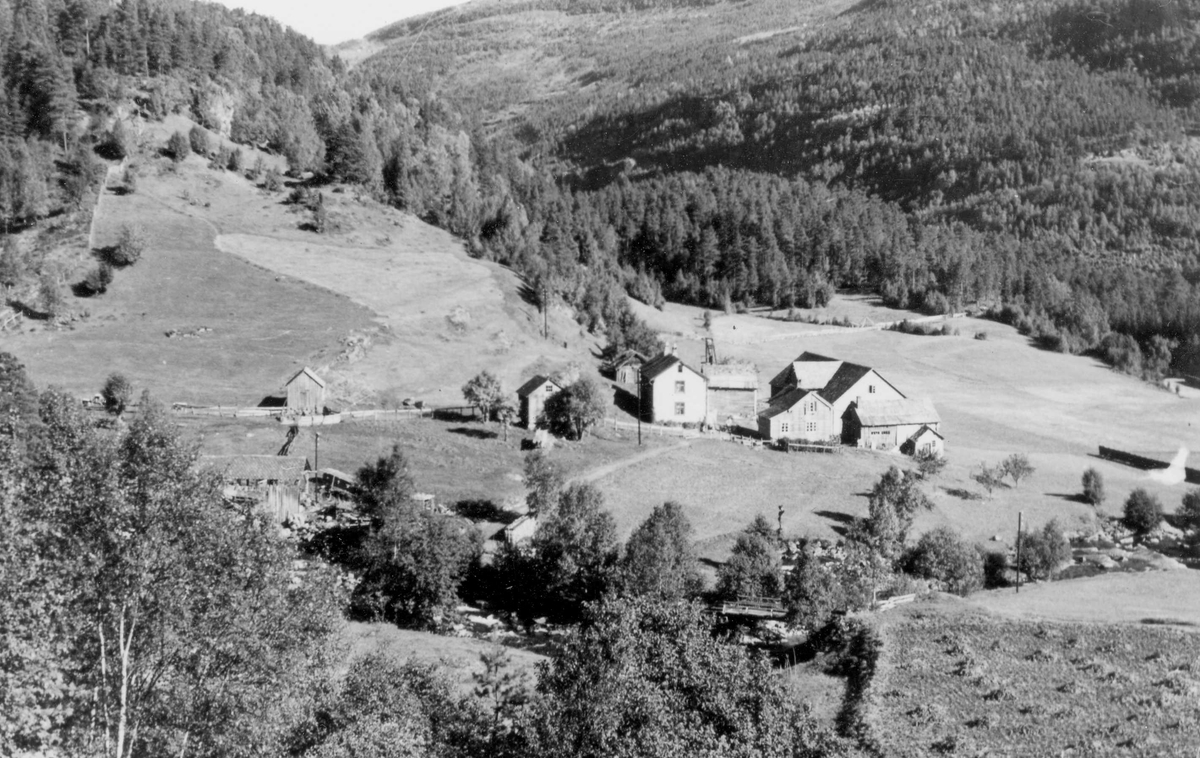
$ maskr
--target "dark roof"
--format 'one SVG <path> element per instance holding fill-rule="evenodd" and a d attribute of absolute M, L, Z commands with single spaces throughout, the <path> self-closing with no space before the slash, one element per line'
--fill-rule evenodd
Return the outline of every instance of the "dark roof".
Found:
<path fill-rule="evenodd" d="M 297 378 L 304 374 L 306 374 L 322 388 L 326 387 L 326 382 L 311 369 L 307 367 L 304 367 L 285 382 L 285 386 L 292 384 Z"/>
<path fill-rule="evenodd" d="M 801 362 L 840 362 L 836 359 L 806 351 L 788 364 L 783 370 L 770 380 L 770 384 L 774 385 L 780 383 L 781 381 L 791 383 L 795 381 L 795 364 Z"/>
<path fill-rule="evenodd" d="M 865 427 L 894 426 L 905 424 L 920 424 L 939 423 L 940 419 L 931 401 L 927 399 L 905 399 L 894 400 L 866 400 L 858 404 L 854 411 L 861 425 Z"/>
<path fill-rule="evenodd" d="M 299 457 L 267 455 L 228 455 L 226 456 L 202 456 L 198 463 L 201 468 L 213 471 L 225 481 L 298 481 L 304 478 L 304 472 L 311 470 L 307 458 Z"/>
<path fill-rule="evenodd" d="M 553 385 L 556 389 L 561 390 L 562 388 L 559 384 L 552 379 L 541 375 L 536 375 L 527 381 L 517 389 L 518 396 L 523 397 L 527 396 L 548 382 Z"/>
<path fill-rule="evenodd" d="M 689 370 L 707 380 L 707 378 L 702 374 L 681 361 L 677 356 L 668 354 L 660 356 L 649 361 L 643 365 L 640 371 L 640 375 L 643 381 L 652 381 L 669 370 L 677 364 L 681 364 Z"/>
<path fill-rule="evenodd" d="M 945 437 L 936 430 L 927 425 L 924 425 L 908 439 L 913 440 L 918 439 L 927 432 L 931 433 L 944 441 Z"/>
<path fill-rule="evenodd" d="M 628 365 L 634 364 L 641 365 L 647 362 L 648 358 L 643 354 L 637 351 L 630 349 L 626 349 L 613 358 L 610 365 L 615 368 L 619 368 Z"/>
<path fill-rule="evenodd" d="M 772 418 L 787 412 L 808 395 L 812 394 L 814 398 L 820 399 L 824 404 L 830 405 L 820 394 L 813 390 L 800 388 L 793 388 L 777 396 L 766 409 L 759 413 L 759 417 Z"/>
<path fill-rule="evenodd" d="M 820 391 L 821 395 L 831 402 L 835 402 L 853 387 L 853 385 L 873 370 L 868 367 L 850 363 L 842 363 L 831 379 Z"/>

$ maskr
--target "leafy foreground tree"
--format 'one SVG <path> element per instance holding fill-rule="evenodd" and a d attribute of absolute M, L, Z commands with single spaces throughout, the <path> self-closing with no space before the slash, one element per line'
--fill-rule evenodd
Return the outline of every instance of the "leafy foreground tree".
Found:
<path fill-rule="evenodd" d="M 1163 511 L 1161 503 L 1158 498 L 1142 488 L 1134 489 L 1125 502 L 1123 512 L 1125 525 L 1139 535 L 1147 534 L 1159 525 L 1163 519 Z"/>
<path fill-rule="evenodd" d="M 729 559 L 717 571 L 717 593 L 721 598 L 732 599 L 739 597 L 778 597 L 782 587 L 780 552 L 775 530 L 763 515 L 759 514 L 737 538 Z"/>
<path fill-rule="evenodd" d="M 356 477 L 360 488 L 359 505 L 360 512 L 371 520 L 376 529 L 382 526 L 389 511 L 405 508 L 411 503 L 411 497 L 414 491 L 414 485 L 406 457 L 397 442 L 388 455 L 379 457 L 375 463 L 366 465 L 359 469 Z"/>
<path fill-rule="evenodd" d="M 329 645 L 340 624 L 339 598 L 322 574 L 309 574 L 296 583 L 290 571 L 294 550 L 280 540 L 270 517 L 256 509 L 224 505 L 214 478 L 196 472 L 194 448 L 180 440 L 165 412 L 145 397 L 141 414 L 121 433 L 95 428 L 69 396 L 47 391 L 40 399 L 41 432 L 25 454 L 17 454 L 7 433 L 0 440 L 0 578 L 0 655 L 6 679 L 0 690 L 0 753 L 133 756 L 164 755 L 247 755 L 278 750 L 290 725 L 327 669 Z"/>
<path fill-rule="evenodd" d="M 500 381 L 492 374 L 486 370 L 479 373 L 465 384 L 462 388 L 463 395 L 469 404 L 478 409 L 485 423 L 489 423 L 496 409 L 500 407 L 504 400 L 504 392 Z"/>
<path fill-rule="evenodd" d="M 874 486 L 869 499 L 868 517 L 855 523 L 849 535 L 850 540 L 862 545 L 885 561 L 893 561 L 901 555 L 917 510 L 932 510 L 932 503 L 918 486 L 919 477 L 892 466 Z"/>
<path fill-rule="evenodd" d="M 1194 488 L 1186 493 L 1182 498 L 1180 508 L 1176 514 L 1182 528 L 1186 528 L 1195 529 L 1200 528 L 1200 488 Z"/>
<path fill-rule="evenodd" d="M 1032 531 L 1024 536 L 1018 569 L 1034 579 L 1051 579 L 1062 565 L 1071 558 L 1071 548 L 1057 519 L 1052 519 L 1039 531 Z"/>
<path fill-rule="evenodd" d="M 583 377 L 565 387 L 563 390 L 551 396 L 545 403 L 544 412 L 549 428 L 555 435 L 576 440 L 581 439 L 586 431 L 604 418 L 607 404 L 599 384 L 589 377 Z"/>
<path fill-rule="evenodd" d="M 535 702 L 524 722 L 519 753 L 532 758 L 608 758 L 612 756 L 695 756 L 699 758 L 741 756 L 801 758 L 826 755 L 833 739 L 821 732 L 764 659 L 751 656 L 743 647 L 714 639 L 698 605 L 641 600 L 617 601 L 592 609 L 589 621 L 569 637 L 562 652 L 540 676 Z"/>
<path fill-rule="evenodd" d="M 621 591 L 632 596 L 644 595 L 675 600 L 694 597 L 704 588 L 691 538 L 692 528 L 681 506 L 672 500 L 654 508 L 649 517 L 639 525 L 629 537 L 619 569 Z"/>
<path fill-rule="evenodd" d="M 946 591 L 964 596 L 981 588 L 984 580 L 983 559 L 975 546 L 964 540 L 950 527 L 940 527 L 923 534 L 905 558 L 904 565 L 906 573 L 933 581 Z"/>
<path fill-rule="evenodd" d="M 562 491 L 557 507 L 539 525 L 533 539 L 536 580 L 545 593 L 546 605 L 541 611 L 566 620 L 576 618 L 584 603 L 600 600 L 608 588 L 618 555 L 618 544 L 614 519 L 604 508 L 603 494 L 593 484 L 572 484 Z"/>
<path fill-rule="evenodd" d="M 291 735 L 288 754 L 305 758 L 421 758 L 432 755 L 445 756 L 483 755 L 486 724 L 484 715 L 475 702 L 459 694 L 455 682 L 436 666 L 412 662 L 399 663 L 384 654 L 373 654 L 355 660 L 338 686 L 323 694 L 310 715 Z"/>

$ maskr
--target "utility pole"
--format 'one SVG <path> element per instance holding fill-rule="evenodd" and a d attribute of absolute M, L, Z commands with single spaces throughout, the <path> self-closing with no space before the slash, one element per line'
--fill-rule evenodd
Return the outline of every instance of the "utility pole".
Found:
<path fill-rule="evenodd" d="M 548 341 L 548 318 L 549 296 L 549 285 L 548 279 L 543 281 L 543 289 L 542 306 L 544 320 L 543 335 L 544 339 Z"/>
<path fill-rule="evenodd" d="M 1022 539 L 1022 530 L 1023 512 L 1018 512 L 1018 527 L 1016 547 L 1016 593 L 1019 593 L 1021 581 L 1021 573 L 1020 569 L 1021 563 Z"/>
<path fill-rule="evenodd" d="M 314 439 L 315 450 L 314 455 L 314 469 L 319 469 L 319 443 L 321 435 L 318 431 L 317 433 L 316 431 Z"/>
<path fill-rule="evenodd" d="M 642 447 L 642 372 L 637 372 L 637 446 Z"/>

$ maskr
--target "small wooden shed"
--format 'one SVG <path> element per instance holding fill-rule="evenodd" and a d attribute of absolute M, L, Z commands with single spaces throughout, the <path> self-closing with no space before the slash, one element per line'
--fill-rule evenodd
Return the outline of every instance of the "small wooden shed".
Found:
<path fill-rule="evenodd" d="M 292 414 L 308 415 L 324 413 L 325 401 L 326 382 L 307 366 L 298 372 L 286 383 L 287 397 L 287 411 Z"/>
<path fill-rule="evenodd" d="M 552 379 L 541 375 L 536 375 L 525 383 L 517 390 L 520 406 L 520 413 L 521 423 L 528 429 L 534 428 L 548 398 L 560 391 L 562 387 Z"/>

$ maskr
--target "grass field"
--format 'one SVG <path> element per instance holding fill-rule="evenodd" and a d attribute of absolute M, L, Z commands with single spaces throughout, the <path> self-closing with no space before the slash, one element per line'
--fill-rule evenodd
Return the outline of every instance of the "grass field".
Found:
<path fill-rule="evenodd" d="M 392 624 L 380 623 L 348 622 L 345 636 L 347 665 L 356 658 L 373 653 L 383 654 L 399 662 L 414 660 L 421 663 L 440 663 L 465 692 L 475 685 L 472 676 L 485 670 L 479 656 L 492 649 L 496 643 L 473 638 L 452 637 L 398 628 Z M 508 647 L 512 671 L 528 673 L 531 685 L 535 680 L 536 665 L 547 657 L 524 649 Z"/>
<path fill-rule="evenodd" d="M 362 466 L 390 452 L 393 443 L 402 445 L 418 490 L 435 494 L 442 503 L 452 504 L 461 500 L 490 500 L 498 506 L 507 501 L 524 499 L 525 489 L 521 479 L 525 453 L 519 449 L 524 430 L 513 428 L 506 444 L 498 425 L 487 426 L 474 421 L 452 422 L 424 418 L 382 422 L 357 421 L 319 428 L 301 428 L 290 454 L 316 459 L 315 431 L 320 431 L 320 466 L 336 468 L 352 475 Z M 251 419 L 179 417 L 185 431 L 200 442 L 205 454 L 275 454 L 284 442 L 286 428 L 270 419 Z M 636 456 L 638 449 L 629 431 L 616 433 L 604 429 L 580 442 L 559 442 L 551 454 L 571 477 Z M 647 438 L 647 450 L 672 444 L 670 439 Z"/>
<path fill-rule="evenodd" d="M 914 756 L 940 753 L 958 755 L 1195 755 L 1200 746 L 1200 725 L 1194 701 L 1200 690 L 1200 635 L 1178 629 L 1011 620 L 984 613 L 952 598 L 917 604 L 887 614 L 881 622 L 886 647 L 875 683 L 871 718 L 886 755 Z"/>
<path fill-rule="evenodd" d="M 1011 589 L 987 591 L 971 596 L 970 603 L 998 615 L 1019 619 L 1041 618 L 1069 622 L 1125 623 L 1142 624 L 1171 624 L 1200 627 L 1200 572 L 1188 570 L 1111 573 L 1093 577 L 1023 586 L 1018 594 Z"/>

